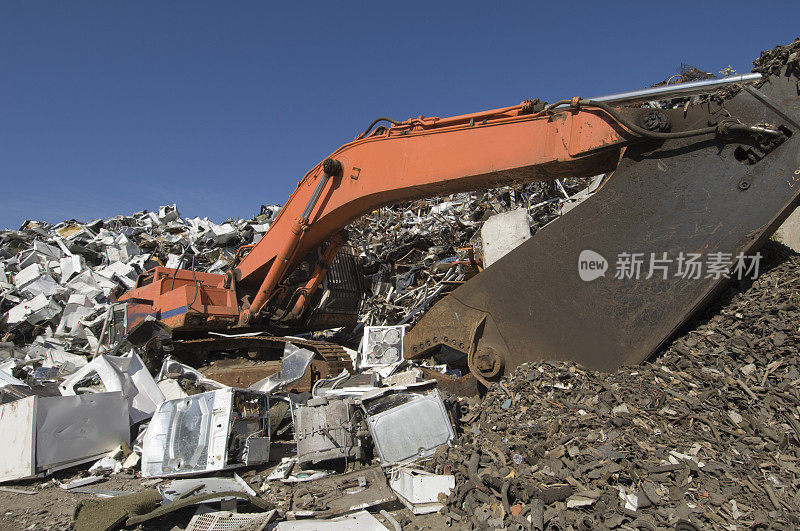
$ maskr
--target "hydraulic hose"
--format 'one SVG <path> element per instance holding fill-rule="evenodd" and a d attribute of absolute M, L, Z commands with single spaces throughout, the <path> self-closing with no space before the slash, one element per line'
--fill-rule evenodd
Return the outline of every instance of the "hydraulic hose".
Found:
<path fill-rule="evenodd" d="M 379 117 L 374 120 L 365 130 L 362 134 L 357 137 L 359 139 L 365 137 L 376 124 L 382 121 L 386 121 L 394 125 L 401 125 L 402 122 L 397 121 L 386 117 Z"/>
<path fill-rule="evenodd" d="M 595 107 L 603 110 L 628 130 L 637 135 L 646 138 L 666 140 L 669 139 L 677 139 L 716 133 L 718 129 L 717 126 L 713 126 L 685 131 L 665 133 L 650 131 L 639 126 L 625 118 L 612 107 L 603 102 L 581 99 L 577 104 L 581 107 Z"/>
<path fill-rule="evenodd" d="M 650 131 L 639 126 L 624 117 L 612 107 L 603 102 L 582 99 L 578 101 L 578 106 L 599 108 L 607 113 L 624 127 L 643 138 L 658 139 L 663 140 L 685 138 L 715 133 L 719 135 L 740 134 L 764 135 L 776 137 L 782 136 L 782 132 L 764 127 L 738 123 L 731 120 L 722 122 L 714 126 L 672 133 L 666 133 Z"/>

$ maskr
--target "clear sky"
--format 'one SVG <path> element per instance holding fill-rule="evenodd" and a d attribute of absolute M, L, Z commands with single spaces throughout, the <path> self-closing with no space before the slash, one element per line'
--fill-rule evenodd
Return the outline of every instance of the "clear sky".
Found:
<path fill-rule="evenodd" d="M 27 217 L 55 222 L 67 219 L 89 220 L 177 203 L 182 214 L 208 216 L 218 222 L 228 217 L 251 217 L 262 203 L 283 203 L 304 173 L 340 145 L 349 141 L 376 117 L 448 116 L 515 104 L 527 98 L 554 100 L 578 95 L 586 97 L 645 87 L 675 73 L 683 61 L 714 73 L 729 65 L 746 73 L 761 50 L 789 42 L 800 34 L 800 1 L 752 2 L 741 1 L 525 2 L 483 1 L 322 2 L 88 1 L 0 1 L 0 227 L 17 228 Z"/>

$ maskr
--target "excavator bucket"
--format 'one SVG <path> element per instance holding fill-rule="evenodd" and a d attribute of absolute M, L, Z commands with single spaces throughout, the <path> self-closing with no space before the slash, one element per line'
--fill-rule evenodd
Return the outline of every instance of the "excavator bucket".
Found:
<path fill-rule="evenodd" d="M 747 123 L 768 125 L 781 131 L 780 137 L 707 137 L 658 141 L 628 148 L 615 171 L 597 193 L 557 220 L 435 305 L 404 338 L 405 358 L 427 357 L 444 345 L 468 355 L 470 370 L 485 379 L 498 377 L 527 361 L 572 360 L 589 368 L 609 371 L 647 360 L 684 323 L 728 282 L 727 275 L 753 277 L 759 257 L 751 258 L 796 206 L 800 195 L 800 91 L 796 68 L 789 67 L 767 78 L 761 86 L 745 89 L 725 101 L 704 103 L 684 109 L 666 111 L 676 129 L 708 127 L 732 116 Z"/>

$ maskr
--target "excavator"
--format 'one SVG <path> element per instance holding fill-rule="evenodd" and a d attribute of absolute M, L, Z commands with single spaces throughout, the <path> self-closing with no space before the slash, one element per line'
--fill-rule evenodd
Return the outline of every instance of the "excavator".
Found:
<path fill-rule="evenodd" d="M 288 333 L 354 325 L 363 289 L 355 258 L 345 251 L 348 223 L 384 205 L 505 185 L 608 174 L 603 186 L 590 198 L 535 233 L 532 237 L 436 303 L 404 336 L 404 358 L 425 359 L 445 347 L 461 353 L 472 376 L 488 385 L 526 361 L 572 360 L 592 369 L 607 370 L 644 361 L 726 284 L 728 273 L 687 278 L 673 272 L 617 278 L 611 271 L 621 256 L 672 258 L 689 255 L 734 257 L 753 254 L 792 211 L 800 197 L 800 86 L 798 64 L 789 63 L 774 71 L 668 85 L 594 98 L 573 97 L 549 104 L 529 99 L 517 105 L 446 118 L 422 116 L 402 121 L 379 117 L 352 141 L 338 148 L 303 177 L 260 242 L 241 247 L 225 275 L 156 266 L 139 277 L 136 286 L 119 299 L 127 304 L 127 325 L 131 331 L 146 320 L 162 323 L 185 349 L 195 352 L 242 348 L 256 359 L 260 346 L 277 347 L 282 337 L 246 334 L 253 331 Z M 339 369 L 348 359 L 334 344 L 305 340 L 304 345 L 321 355 L 316 379 Z M 600 273 L 588 281 L 578 271 L 587 250 Z"/>

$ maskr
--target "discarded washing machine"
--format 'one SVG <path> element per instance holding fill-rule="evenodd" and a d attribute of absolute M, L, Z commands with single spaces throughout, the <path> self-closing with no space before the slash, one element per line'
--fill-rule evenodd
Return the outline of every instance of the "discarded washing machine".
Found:
<path fill-rule="evenodd" d="M 157 408 L 145 434 L 142 450 L 142 477 L 172 476 L 214 471 L 266 463 L 269 459 L 269 406 L 267 393 L 235 388 L 227 388 L 162 402 Z"/>
<path fill-rule="evenodd" d="M 451 444 L 455 435 L 449 415 L 437 390 L 421 391 L 428 384 L 420 384 L 412 386 L 407 386 L 405 391 L 389 388 L 377 389 L 362 396 L 361 400 L 366 416 L 366 422 L 379 459 L 385 464 L 404 464 L 433 455 L 439 446 Z"/>
<path fill-rule="evenodd" d="M 316 397 L 311 399 L 304 405 L 293 409 L 293 416 L 299 466 L 305 468 L 313 467 L 322 462 L 351 459 L 362 460 L 366 457 L 364 444 L 368 434 L 361 411 L 352 398 L 338 399 L 329 399 L 325 397 Z"/>

